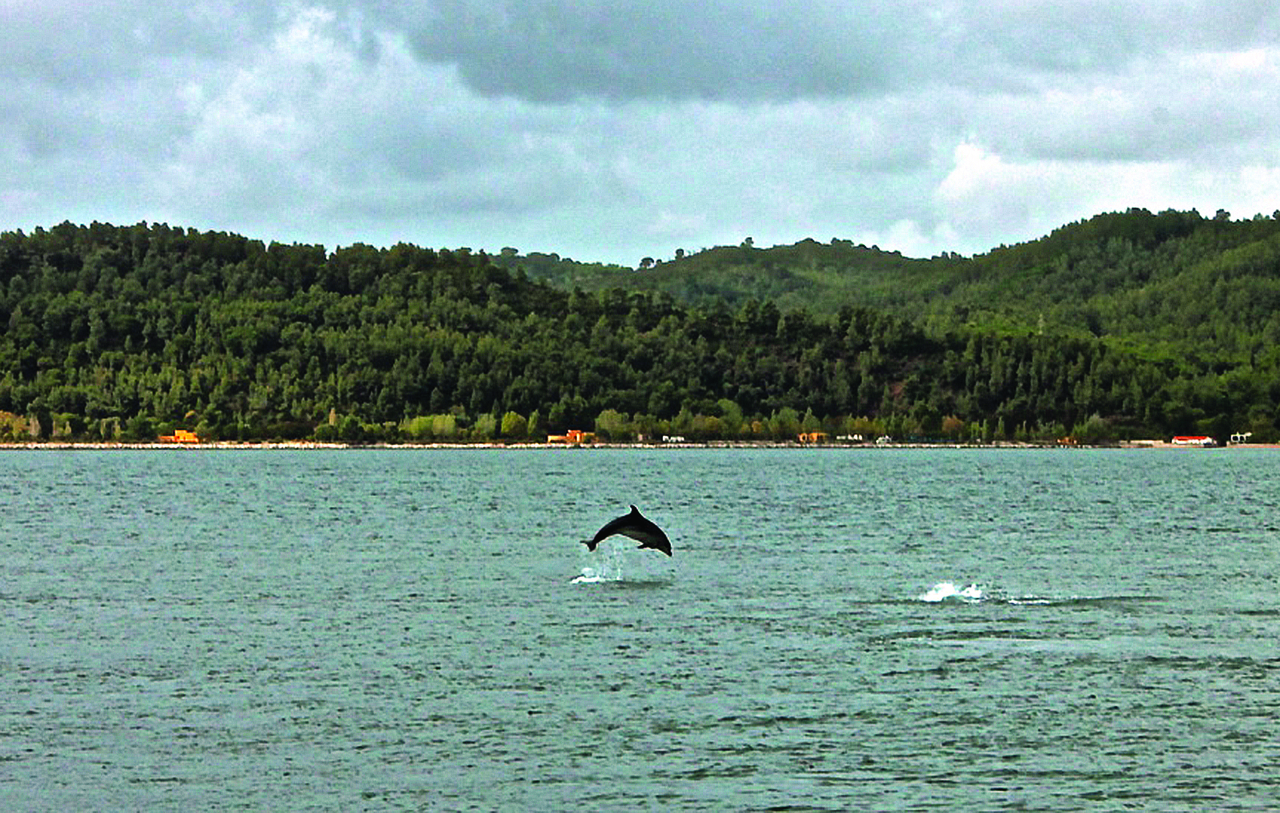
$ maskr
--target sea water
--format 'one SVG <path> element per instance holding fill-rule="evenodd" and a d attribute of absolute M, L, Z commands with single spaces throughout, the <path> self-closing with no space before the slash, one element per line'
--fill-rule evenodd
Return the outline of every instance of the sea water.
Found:
<path fill-rule="evenodd" d="M 0 810 L 849 810 L 1278 809 L 1280 800 L 1280 453 L 1264 450 L 307 450 L 2 451 L 0 470 Z M 669 533 L 673 558 L 616 538 L 591 553 L 579 542 L 633 503 Z"/>

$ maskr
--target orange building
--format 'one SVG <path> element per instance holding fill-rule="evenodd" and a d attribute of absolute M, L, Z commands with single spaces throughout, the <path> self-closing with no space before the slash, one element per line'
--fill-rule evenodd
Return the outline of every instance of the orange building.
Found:
<path fill-rule="evenodd" d="M 547 443 L 557 443 L 574 444 L 593 443 L 595 440 L 595 433 L 583 431 L 585 430 L 569 429 L 565 435 L 549 435 L 547 439 Z"/>
<path fill-rule="evenodd" d="M 176 429 L 172 435 L 159 436 L 158 440 L 162 442 L 173 443 L 194 444 L 200 442 L 199 438 L 193 431 L 182 429 Z"/>

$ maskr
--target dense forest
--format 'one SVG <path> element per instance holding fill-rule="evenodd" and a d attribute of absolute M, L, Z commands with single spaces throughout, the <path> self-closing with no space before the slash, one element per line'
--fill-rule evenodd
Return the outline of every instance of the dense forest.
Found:
<path fill-rule="evenodd" d="M 0 439 L 148 439 L 185 427 L 209 439 L 332 439 L 359 442 L 546 438 L 547 433 L 582 427 L 612 441 L 679 433 L 691 439 L 793 439 L 799 431 L 954 440 L 1075 438 L 1086 443 L 1187 433 L 1255 432 L 1255 440 L 1275 439 L 1280 377 L 1274 330 L 1278 224 L 1130 213 L 1066 227 L 1043 240 L 978 257 L 914 260 L 838 241 L 788 247 L 799 259 L 743 244 L 632 270 L 584 264 L 546 254 L 530 258 L 398 245 L 388 249 L 269 244 L 235 235 L 145 223 L 124 227 L 93 223 L 0 235 Z M 816 260 L 833 252 L 865 260 L 863 273 L 883 278 L 863 296 L 786 297 L 785 274 L 812 280 L 836 273 Z M 673 292 L 663 284 L 682 262 L 702 275 Z M 777 267 L 750 286 L 751 266 L 761 252 Z M 566 265 L 574 271 L 571 291 L 552 284 Z"/>
<path fill-rule="evenodd" d="M 659 261 L 644 258 L 641 271 L 581 263 L 551 255 L 520 256 L 509 248 L 494 261 L 564 287 L 665 291 L 686 305 L 724 301 L 734 308 L 749 298 L 772 301 L 782 310 L 801 307 L 830 316 L 846 305 L 874 308 L 941 331 L 969 327 L 996 332 L 1049 330 L 1085 337 L 1099 337 L 1150 357 L 1193 356 L 1232 365 L 1255 361 L 1280 347 L 1280 215 L 1233 222 L 1222 210 L 1210 219 L 1193 212 L 1129 210 L 1070 224 L 1041 239 L 970 258 L 948 253 L 925 261 L 835 238 L 828 244 L 807 240 L 795 245 L 758 248 L 746 241 L 740 246 L 718 247 Z"/>

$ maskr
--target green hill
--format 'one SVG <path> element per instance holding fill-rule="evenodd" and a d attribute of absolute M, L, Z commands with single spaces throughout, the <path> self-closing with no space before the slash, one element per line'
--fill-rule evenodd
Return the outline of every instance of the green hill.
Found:
<path fill-rule="evenodd" d="M 1276 223 L 1128 213 L 1074 224 L 1036 242 L 973 258 L 914 259 L 842 242 L 762 249 L 745 246 L 715 249 L 638 271 L 504 251 L 500 257 L 399 245 L 388 249 L 269 244 L 232 234 L 158 225 L 69 224 L 0 236 L 0 438 L 143 439 L 184 427 L 210 438 L 303 438 L 360 440 L 521 439 L 576 426 L 617 439 L 671 433 L 697 438 L 794 438 L 798 431 L 960 439 L 1080 437 L 1095 440 L 1195 432 L 1219 436 L 1250 429 L 1259 441 L 1276 437 L 1280 355 L 1255 332 L 1271 330 L 1275 269 Z M 560 290 L 540 278 L 573 281 L 574 290 Z"/>
<path fill-rule="evenodd" d="M 538 263 L 538 276 L 559 286 L 601 290 L 612 287 L 668 293 L 683 304 L 727 303 L 733 309 L 749 299 L 772 301 L 783 310 L 802 308 L 829 315 L 846 306 L 874 308 L 942 330 L 968 326 L 991 332 L 1044 331 L 1106 338 L 1153 357 L 1189 355 L 1209 363 L 1232 365 L 1254 360 L 1280 346 L 1280 218 L 1231 221 L 1222 213 L 1210 220 L 1192 212 L 1133 210 L 1069 224 L 1040 239 L 968 259 L 953 255 L 917 260 L 840 240 L 763 248 L 743 246 L 713 248 L 637 271 L 578 263 Z M 499 261 L 511 268 L 524 267 L 523 259 L 511 252 Z"/>

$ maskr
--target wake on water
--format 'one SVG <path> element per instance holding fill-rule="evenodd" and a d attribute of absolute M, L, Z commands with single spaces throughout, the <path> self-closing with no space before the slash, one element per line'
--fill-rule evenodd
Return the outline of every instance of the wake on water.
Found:
<path fill-rule="evenodd" d="M 983 601 L 986 596 L 982 586 L 975 584 L 970 584 L 962 588 L 949 581 L 936 584 L 923 594 L 917 597 L 919 601 L 930 603 L 938 603 L 950 600 L 974 603 Z"/>
<path fill-rule="evenodd" d="M 1013 605 L 1051 605 L 1096 604 L 1150 599 L 1142 596 L 1089 596 L 1047 597 L 1030 595 L 1014 597 L 994 594 L 984 585 L 973 583 L 961 586 L 949 581 L 943 581 L 935 584 L 923 593 L 915 597 L 915 601 L 932 604 L 972 604 L 993 603 Z M 582 551 L 584 558 L 589 558 L 589 563 L 582 566 L 580 574 L 569 580 L 574 584 L 620 583 L 626 581 L 624 574 L 624 564 L 627 554 L 631 549 L 629 545 L 607 543 L 599 546 L 596 552 Z"/>
<path fill-rule="evenodd" d="M 1091 604 L 1138 600 L 1143 600 L 1149 597 L 1127 596 L 1102 597 L 1098 596 L 1077 596 L 1061 597 L 1025 596 L 1015 597 L 996 595 L 989 591 L 986 586 L 974 583 L 961 586 L 948 581 L 935 584 L 922 594 L 916 596 L 916 601 L 933 604 L 971 604 L 994 603 L 1013 605 L 1052 605 Z M 592 584 L 625 582 L 624 565 L 627 552 L 631 550 L 630 545 L 621 544 L 603 544 L 593 553 L 583 551 L 584 557 L 589 557 L 590 563 L 582 566 L 580 574 L 569 580 L 575 584 Z"/>
<path fill-rule="evenodd" d="M 1015 605 L 1102 605 L 1115 603 L 1153 600 L 1151 596 L 1083 596 L 1051 597 L 1031 595 L 1023 596 L 1000 595 L 988 590 L 985 586 L 974 583 L 961 587 L 951 582 L 939 582 L 924 593 L 916 597 L 917 601 L 927 603 L 973 604 L 988 603 Z"/>

